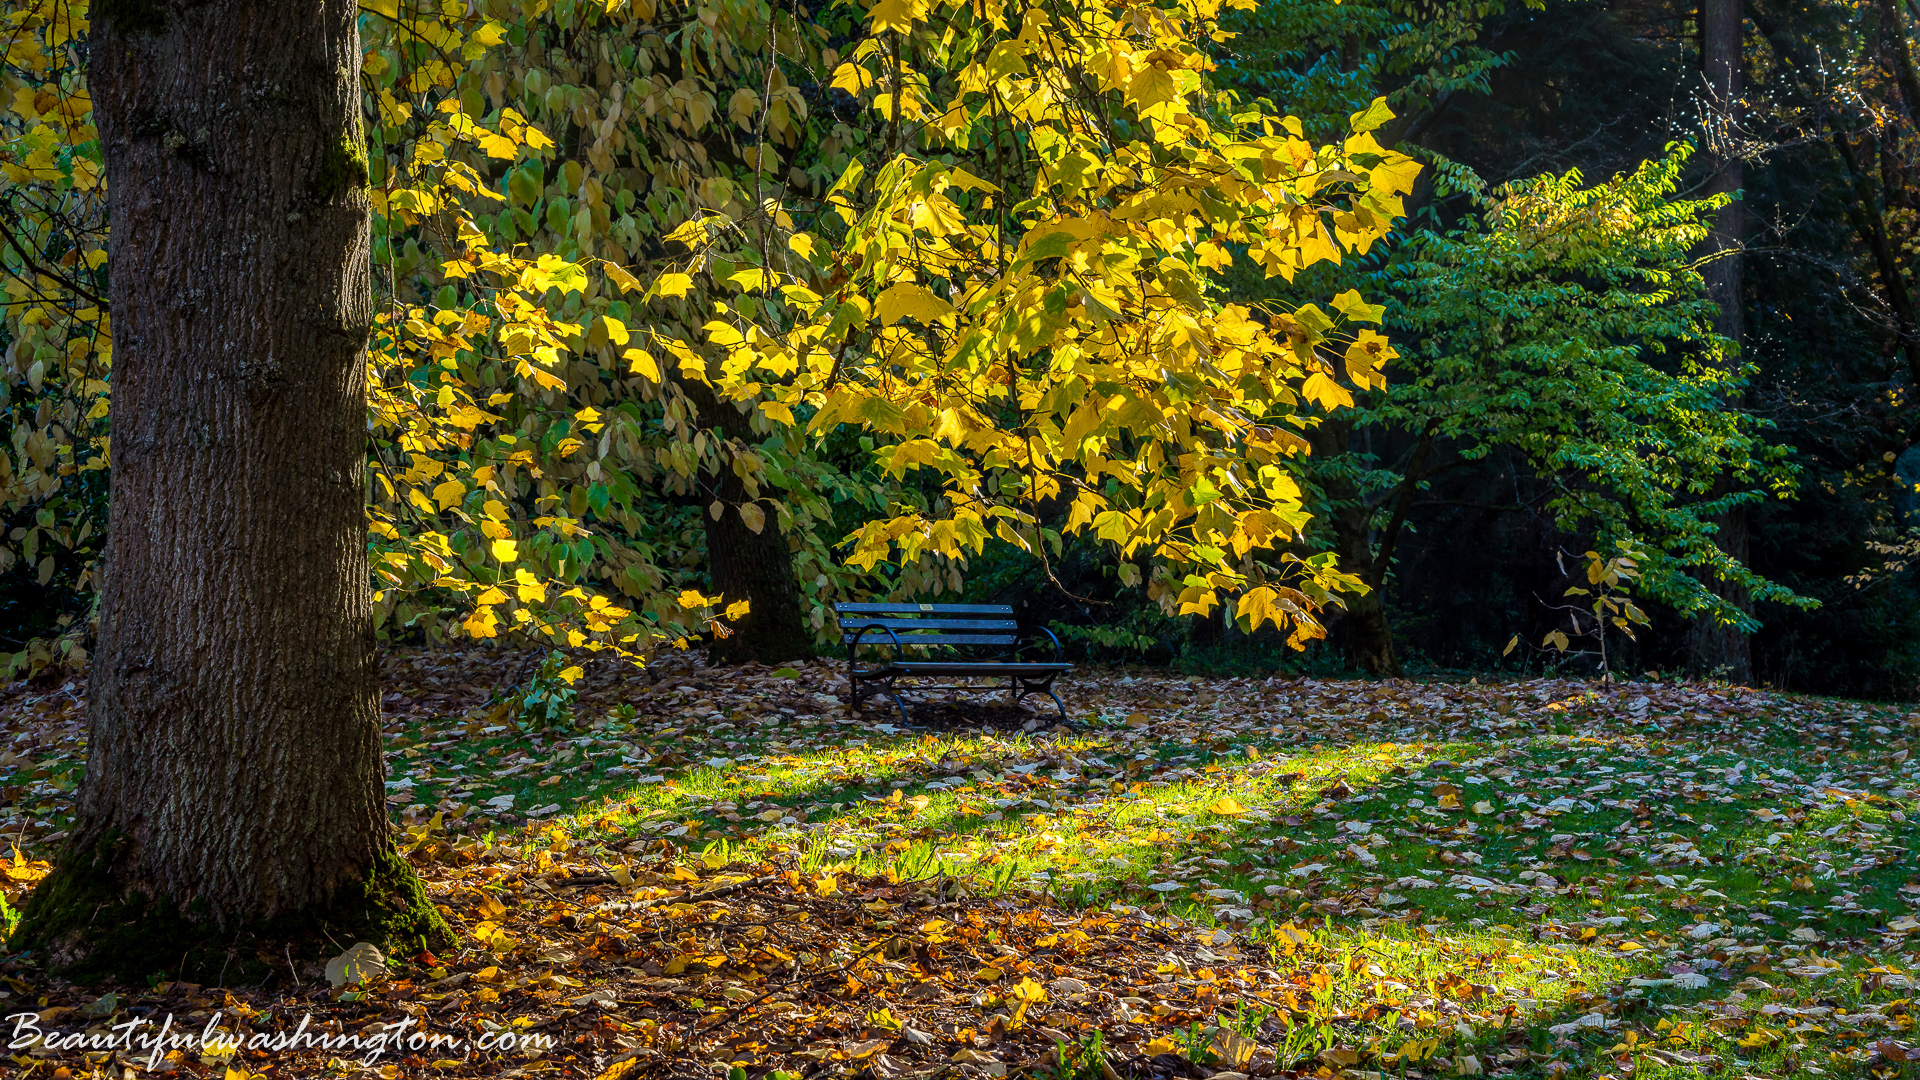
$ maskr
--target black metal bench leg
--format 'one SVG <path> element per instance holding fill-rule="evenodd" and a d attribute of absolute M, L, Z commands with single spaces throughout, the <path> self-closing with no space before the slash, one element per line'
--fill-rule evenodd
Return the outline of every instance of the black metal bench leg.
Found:
<path fill-rule="evenodd" d="M 857 714 L 861 709 L 862 702 L 869 697 L 886 696 L 892 698 L 903 723 L 909 722 L 903 696 L 897 687 L 889 679 L 884 689 L 868 688 L 856 691 L 851 695 L 850 712 Z M 878 682 L 882 680 L 864 680 L 868 682 Z"/>
<path fill-rule="evenodd" d="M 1029 694 L 1038 693 L 1044 694 L 1054 701 L 1059 711 L 1062 722 L 1071 725 L 1063 702 L 1051 688 L 1053 681 L 1051 677 L 1037 683 L 1027 681 L 1015 676 L 1014 680 L 1019 689 L 1014 698 L 1014 704 L 1017 708 L 1020 701 Z"/>
<path fill-rule="evenodd" d="M 881 691 L 874 689 L 872 684 L 878 680 L 866 679 L 852 680 L 853 688 L 849 697 L 848 705 L 851 711 L 858 712 L 867 698 L 877 696 Z"/>

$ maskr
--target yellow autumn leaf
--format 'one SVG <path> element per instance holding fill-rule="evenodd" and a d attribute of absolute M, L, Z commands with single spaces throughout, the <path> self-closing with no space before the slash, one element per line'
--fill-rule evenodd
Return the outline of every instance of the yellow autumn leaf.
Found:
<path fill-rule="evenodd" d="M 491 553 L 494 559 L 502 563 L 514 562 L 517 557 L 517 541 L 510 539 L 493 540 L 490 546 Z"/>
<path fill-rule="evenodd" d="M 652 382 L 661 382 L 661 374 L 657 362 L 652 355 L 644 350 L 636 348 L 626 350 L 622 355 L 629 363 L 629 372 L 643 377 Z"/>
<path fill-rule="evenodd" d="M 1369 132 L 1377 129 L 1394 118 L 1394 114 L 1383 97 L 1372 99 L 1367 109 L 1351 114 L 1349 122 L 1354 131 L 1362 133 Z"/>
<path fill-rule="evenodd" d="M 517 157 L 519 147 L 511 138 L 490 132 L 481 134 L 477 140 L 481 150 L 491 158 L 511 160 Z"/>
<path fill-rule="evenodd" d="M 755 534 L 759 534 L 765 526 L 766 513 L 757 503 L 749 502 L 742 504 L 739 508 L 739 515 L 749 531 Z"/>
<path fill-rule="evenodd" d="M 1250 812 L 1248 808 L 1239 803 L 1232 796 L 1224 796 L 1207 807 L 1207 811 L 1219 816 L 1239 816 Z"/>
<path fill-rule="evenodd" d="M 477 607 L 462 624 L 462 628 L 471 636 L 478 638 L 488 638 L 497 636 L 498 617 L 490 607 Z"/>
<path fill-rule="evenodd" d="M 875 314 L 882 324 L 889 325 L 909 317 L 926 324 L 952 313 L 952 305 L 921 286 L 910 283 L 895 284 L 880 294 L 875 303 Z"/>
<path fill-rule="evenodd" d="M 1350 289 L 1333 297 L 1330 303 L 1334 309 L 1354 321 L 1378 323 L 1383 321 L 1386 305 L 1378 304 L 1367 304 L 1357 289 Z"/>
<path fill-rule="evenodd" d="M 1396 153 L 1389 153 L 1381 164 L 1369 170 L 1369 177 L 1377 189 L 1388 195 L 1397 195 L 1412 192 L 1422 167 L 1418 161 L 1408 156 Z"/>
<path fill-rule="evenodd" d="M 1148 65 L 1135 73 L 1128 86 L 1128 94 L 1138 106 L 1144 109 L 1173 100 L 1177 92 L 1177 87 L 1172 76 L 1166 71 L 1156 66 Z"/>
<path fill-rule="evenodd" d="M 863 67 L 852 63 L 843 63 L 836 70 L 832 84 L 833 88 L 840 89 L 851 95 L 858 95 L 873 85 L 873 78 Z M 850 172 L 859 167 L 857 160 L 850 168 Z"/>
<path fill-rule="evenodd" d="M 664 273 L 657 278 L 652 289 L 652 295 L 677 298 L 686 296 L 692 286 L 692 276 L 682 273 Z"/>
<path fill-rule="evenodd" d="M 466 493 L 466 487 L 458 480 L 450 479 L 438 485 L 433 490 L 433 497 L 441 510 L 447 510 L 459 505 Z"/>
<path fill-rule="evenodd" d="M 909 0 L 879 0 L 871 10 L 869 17 L 874 29 L 879 31 L 892 30 L 905 33 L 911 30 L 915 15 L 914 4 Z"/>
<path fill-rule="evenodd" d="M 1302 395 L 1325 408 L 1348 408 L 1354 404 L 1354 399 L 1348 391 L 1322 372 L 1315 372 L 1306 379 L 1302 389 Z"/>
<path fill-rule="evenodd" d="M 609 281 L 624 292 L 644 292 L 644 286 L 638 278 L 626 269 L 612 262 L 603 262 L 601 266 Z"/>
<path fill-rule="evenodd" d="M 1038 1003 L 1048 1001 L 1047 991 L 1038 983 L 1031 978 L 1023 977 L 1020 982 L 1009 989 L 1007 994 L 1018 1001 L 1030 1003 Z"/>

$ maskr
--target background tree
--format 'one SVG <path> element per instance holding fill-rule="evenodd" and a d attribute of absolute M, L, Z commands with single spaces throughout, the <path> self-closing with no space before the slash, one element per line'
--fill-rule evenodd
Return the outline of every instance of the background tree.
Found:
<path fill-rule="evenodd" d="M 1386 321 L 1407 354 L 1399 376 L 1329 427 L 1348 433 L 1361 424 L 1398 433 L 1393 457 L 1329 449 L 1315 465 L 1336 505 L 1326 525 L 1379 589 L 1420 493 L 1451 471 L 1478 468 L 1492 457 L 1532 474 L 1546 512 L 1562 532 L 1592 536 L 1608 552 L 1640 552 L 1641 591 L 1677 611 L 1704 611 L 1717 625 L 1752 626 L 1744 611 L 1695 577 L 1728 582 L 1773 602 L 1805 603 L 1759 577 L 1714 542 L 1729 509 L 1791 489 L 1792 474 L 1760 440 L 1756 421 L 1731 407 L 1742 378 L 1714 331 L 1717 307 L 1707 297 L 1692 254 L 1727 197 L 1688 201 L 1673 194 L 1689 152 L 1680 147 L 1606 183 L 1586 187 L 1577 172 L 1516 182 L 1473 194 L 1482 211 L 1453 231 L 1417 231 L 1372 280 L 1374 293 L 1389 301 Z M 1347 642 L 1356 666 L 1379 672 L 1394 669 L 1384 618 L 1351 625 Z"/>
<path fill-rule="evenodd" d="M 1598 529 L 1598 545 L 1651 545 L 1655 589 L 1683 611 L 1733 609 L 1667 578 L 1668 560 L 1707 563 L 1738 588 L 1754 581 L 1744 566 L 1700 549 L 1699 494 L 1660 462 L 1683 461 L 1717 476 L 1748 473 L 1755 445 L 1734 399 L 1724 411 L 1698 393 L 1705 386 L 1738 392 L 1737 360 L 1718 377 L 1659 354 L 1687 350 L 1712 359 L 1728 347 L 1704 328 L 1725 307 L 1697 303 L 1702 284 L 1680 239 L 1702 242 L 1725 216 L 1729 198 L 1700 204 L 1671 197 L 1685 154 L 1649 162 L 1610 183 L 1583 189 L 1576 173 L 1517 177 L 1491 191 L 1472 169 L 1421 146 L 1465 105 L 1491 96 L 1494 76 L 1515 59 L 1480 42 L 1502 5 L 1457 4 L 1421 14 L 1391 1 L 1333 14 L 1314 5 L 1270 5 L 1245 15 L 1228 73 L 1248 88 L 1318 105 L 1306 122 L 1330 123 L 1342 106 L 1364 94 L 1385 93 L 1404 119 L 1387 129 L 1407 150 L 1436 161 L 1433 186 L 1422 187 L 1416 211 L 1373 266 L 1347 265 L 1320 272 L 1317 289 L 1353 283 L 1389 302 L 1385 325 L 1403 354 L 1386 389 L 1361 394 L 1359 409 L 1330 417 L 1317 429 L 1310 473 L 1323 500 L 1318 522 L 1344 566 L 1373 587 L 1348 601 L 1338 629 L 1350 665 L 1376 673 L 1398 672 L 1390 618 L 1395 554 L 1432 482 L 1467 469 L 1484 475 L 1486 463 L 1534 474 L 1541 516 L 1567 535 Z M 1728 515 L 1753 493 L 1745 488 L 1717 493 Z M 1482 506 L 1514 501 L 1479 496 Z"/>
<path fill-rule="evenodd" d="M 1329 407 L 1351 399 L 1341 382 L 1374 383 L 1392 351 L 1366 324 L 1378 317 L 1352 290 L 1311 302 L 1253 308 L 1217 297 L 1213 272 L 1242 258 L 1274 278 L 1365 252 L 1392 227 L 1419 167 L 1369 134 L 1392 117 L 1382 101 L 1352 115 L 1339 143 L 1311 143 L 1298 121 L 1209 92 L 1210 59 L 1192 43 L 1215 30 L 1218 6 L 1206 1 L 1168 6 L 1136 31 L 1094 4 L 1065 7 L 1045 27 L 947 3 L 880 5 L 868 13 L 868 33 L 835 72 L 835 85 L 862 96 L 891 134 L 874 168 L 855 161 L 827 192 L 821 234 L 792 230 L 766 261 L 724 279 L 741 294 L 704 326 L 706 346 L 723 351 L 716 390 L 782 423 L 807 413 L 809 430 L 852 425 L 874 437 L 876 459 L 895 477 L 923 469 L 941 485 L 939 504 L 868 523 L 853 539 L 850 564 L 979 553 L 995 537 L 1043 559 L 1075 531 L 1095 534 L 1127 559 L 1144 551 L 1155 562 L 1148 593 L 1179 614 L 1212 612 L 1230 595 L 1238 618 L 1285 627 L 1296 646 L 1321 634 L 1315 610 L 1344 579 L 1323 555 L 1302 556 L 1282 547 L 1305 525 L 1293 458 L 1306 450 L 1302 401 Z M 731 224 L 714 215 L 675 231 L 696 265 Z M 692 376 L 710 371 L 693 342 L 662 335 L 658 346 Z M 1058 527 L 1040 520 L 1049 502 L 1070 508 Z"/>
<path fill-rule="evenodd" d="M 113 489 L 99 641 L 90 688 L 88 763 L 72 837 L 54 874 L 33 895 L 19 939 L 67 969 L 107 969 L 139 976 L 177 968 L 188 945 L 229 940 L 241 925 L 334 925 L 343 933 L 417 948 L 448 933 L 394 848 L 385 812 L 364 519 L 365 351 L 373 320 L 368 265 L 367 175 L 355 72 L 360 57 L 354 5 L 333 0 L 294 14 L 246 0 L 196 5 L 121 6 L 92 34 L 90 73 L 116 239 L 109 296 L 119 323 Z"/>
<path fill-rule="evenodd" d="M 1730 199 L 1718 209 L 1702 251 L 1707 294 L 1715 306 L 1714 332 L 1725 344 L 1728 364 L 1739 366 L 1745 342 L 1745 204 L 1742 198 L 1745 173 L 1744 154 L 1750 152 L 1745 134 L 1745 14 L 1743 0 L 1704 0 L 1700 7 L 1703 90 L 1700 100 L 1713 172 L 1707 191 Z M 1709 584 L 1726 603 L 1706 609 L 1693 617 L 1688 642 L 1694 670 L 1719 673 L 1741 684 L 1752 680 L 1752 664 L 1748 632 L 1756 626 L 1749 615 L 1753 600 L 1739 580 L 1713 577 Z M 1745 505 L 1732 505 L 1714 520 L 1715 542 L 1734 561 L 1745 565 L 1750 556 L 1748 512 Z M 1738 388 L 1727 404 L 1736 409 L 1743 403 Z"/>
<path fill-rule="evenodd" d="M 705 381 L 683 381 L 681 390 L 698 411 L 697 420 L 726 441 L 729 450 L 702 479 L 701 496 L 712 500 L 703 510 L 706 560 L 711 587 L 724 598 L 746 599 L 750 608 L 713 639 L 708 656 L 718 663 L 773 662 L 807 659 L 814 655 L 814 638 L 803 616 L 790 546 L 779 524 L 781 516 L 775 499 L 763 497 L 758 481 L 761 471 L 750 468 L 745 448 L 768 440 L 754 432 L 754 408 L 720 401 Z"/>

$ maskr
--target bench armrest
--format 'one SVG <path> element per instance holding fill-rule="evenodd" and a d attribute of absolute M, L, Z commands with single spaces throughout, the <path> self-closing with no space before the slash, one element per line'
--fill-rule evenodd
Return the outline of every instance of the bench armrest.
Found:
<path fill-rule="evenodd" d="M 1063 651 L 1057 636 L 1048 628 L 1041 626 L 1027 627 L 1019 632 L 1020 637 L 1035 637 L 1039 634 L 1044 634 L 1047 640 L 1051 642 L 1053 657 L 1053 662 L 1063 662 Z"/>
<path fill-rule="evenodd" d="M 892 628 L 877 624 L 866 624 L 857 630 L 853 641 L 847 645 L 850 666 L 857 662 L 857 649 L 862 645 L 862 639 L 869 631 L 878 630 L 885 632 L 891 642 L 893 653 L 889 659 L 889 663 L 901 654 L 903 646 L 898 636 Z"/>

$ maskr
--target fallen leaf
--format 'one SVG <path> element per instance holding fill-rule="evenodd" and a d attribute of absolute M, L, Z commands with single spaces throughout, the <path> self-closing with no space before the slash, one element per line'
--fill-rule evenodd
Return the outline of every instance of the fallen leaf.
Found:
<path fill-rule="evenodd" d="M 325 969 L 325 975 L 330 985 L 337 988 L 353 983 L 364 984 L 387 973 L 386 961 L 378 946 L 365 942 L 358 942 L 327 962 Z"/>

